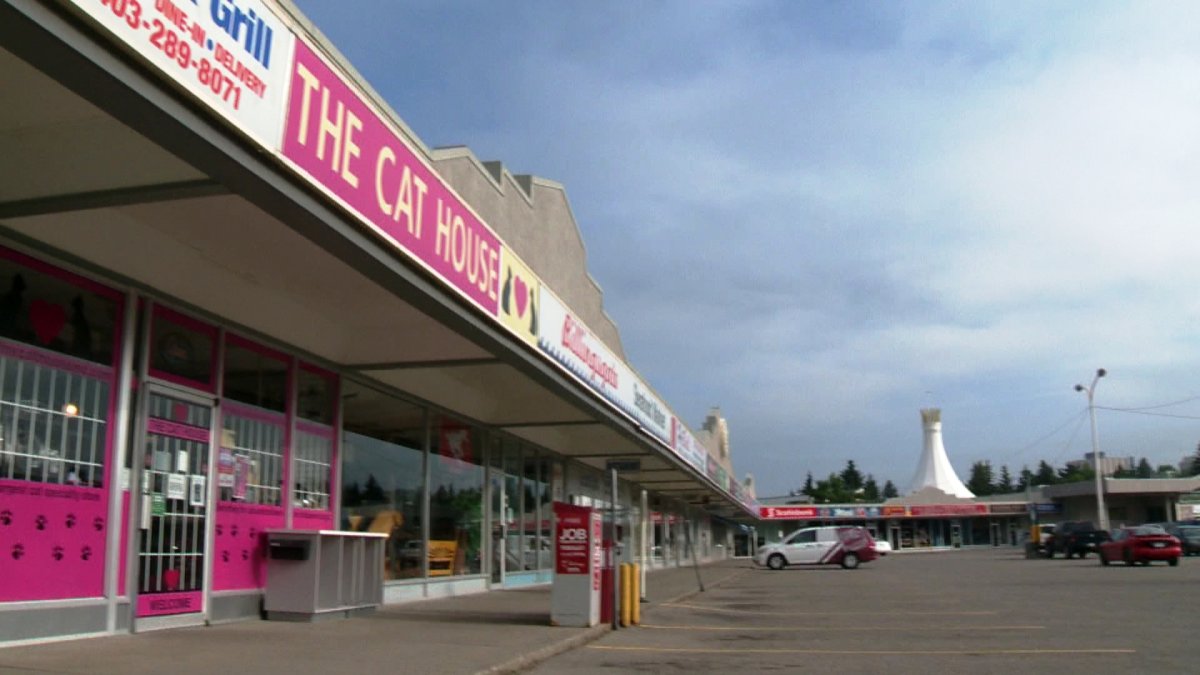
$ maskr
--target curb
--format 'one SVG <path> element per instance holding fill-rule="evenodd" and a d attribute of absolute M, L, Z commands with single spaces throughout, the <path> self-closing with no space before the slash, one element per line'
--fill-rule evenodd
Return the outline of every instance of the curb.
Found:
<path fill-rule="evenodd" d="M 571 637 L 517 657 L 506 662 L 476 672 L 475 675 L 508 675 L 514 673 L 518 673 L 552 657 L 594 641 L 612 631 L 611 625 L 607 623 L 601 623 Z"/>

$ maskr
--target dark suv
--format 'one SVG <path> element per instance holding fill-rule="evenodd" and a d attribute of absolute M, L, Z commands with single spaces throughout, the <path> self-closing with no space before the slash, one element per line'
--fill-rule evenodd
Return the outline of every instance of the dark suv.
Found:
<path fill-rule="evenodd" d="M 1059 524 L 1051 538 L 1045 546 L 1045 556 L 1052 559 L 1056 553 L 1062 553 L 1069 559 L 1077 555 L 1081 558 L 1086 557 L 1088 553 L 1097 552 L 1100 543 L 1111 539 L 1107 531 L 1097 529 L 1091 521 L 1069 521 Z"/>

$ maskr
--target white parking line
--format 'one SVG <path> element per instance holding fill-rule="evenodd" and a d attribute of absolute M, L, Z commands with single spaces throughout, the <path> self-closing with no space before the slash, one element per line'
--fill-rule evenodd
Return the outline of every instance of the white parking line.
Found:
<path fill-rule="evenodd" d="M 1045 630 L 1045 625 L 989 625 L 975 626 L 953 625 L 931 626 L 864 626 L 842 627 L 822 626 L 814 627 L 778 626 L 765 627 L 737 626 L 668 625 L 642 624 L 638 628 L 664 630 L 708 631 L 771 632 L 881 632 L 885 631 L 908 632 L 931 631 L 1002 631 Z"/>
<path fill-rule="evenodd" d="M 638 652 L 715 654 L 777 654 L 800 655 L 830 655 L 851 656 L 855 655 L 914 656 L 1003 656 L 1026 655 L 1086 655 L 1136 654 L 1136 649 L 1105 648 L 1057 649 L 975 649 L 953 650 L 873 650 L 863 649 L 845 650 L 811 649 L 730 648 L 726 649 L 708 648 L 670 648 L 597 645 L 593 644 L 585 648 L 594 650 Z"/>
<path fill-rule="evenodd" d="M 722 613 L 767 616 L 992 616 L 999 613 L 994 611 L 961 611 L 939 610 L 920 611 L 912 610 L 879 610 L 845 611 L 795 612 L 779 612 L 735 609 L 692 604 L 688 603 L 664 603 L 659 607 L 673 607 Z"/>

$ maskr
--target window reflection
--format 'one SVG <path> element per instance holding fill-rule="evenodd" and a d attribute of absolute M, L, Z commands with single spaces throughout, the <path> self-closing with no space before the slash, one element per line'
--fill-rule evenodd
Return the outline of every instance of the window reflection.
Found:
<path fill-rule="evenodd" d="M 345 430 L 343 436 L 343 490 L 342 529 L 389 534 L 385 552 L 384 578 L 388 580 L 423 577 L 422 515 L 425 412 L 421 408 L 353 382 L 347 382 L 344 406 Z"/>
<path fill-rule="evenodd" d="M 435 419 L 432 452 L 430 458 L 430 512 L 429 573 L 431 577 L 477 574 L 482 571 L 481 550 L 484 473 L 482 462 L 482 447 L 478 430 L 450 417 L 438 415 Z"/>

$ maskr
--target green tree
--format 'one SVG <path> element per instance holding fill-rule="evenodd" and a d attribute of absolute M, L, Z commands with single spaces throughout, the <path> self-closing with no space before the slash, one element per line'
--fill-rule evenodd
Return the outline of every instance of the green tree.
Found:
<path fill-rule="evenodd" d="M 883 488 L 882 497 L 886 499 L 894 498 L 900 496 L 897 489 L 891 480 L 887 480 Z"/>
<path fill-rule="evenodd" d="M 967 488 L 977 496 L 983 496 L 993 494 L 994 490 L 993 485 L 993 474 L 990 462 L 986 461 L 976 461 L 971 467 L 970 477 L 967 483 Z"/>
<path fill-rule="evenodd" d="M 801 493 L 812 498 L 815 488 L 812 474 L 810 470 L 807 474 L 803 489 Z"/>
<path fill-rule="evenodd" d="M 1156 475 L 1161 478 L 1174 478 L 1179 476 L 1179 472 L 1176 466 L 1169 464 L 1160 464 L 1156 470 Z"/>
<path fill-rule="evenodd" d="M 1034 476 L 1034 485 L 1052 485 L 1058 483 L 1058 477 L 1052 466 L 1044 460 L 1040 460 L 1037 471 Z"/>
<path fill-rule="evenodd" d="M 868 475 L 863 485 L 862 492 L 862 496 L 863 500 L 869 503 L 874 503 L 880 501 L 880 490 L 876 481 L 872 475 Z"/>
<path fill-rule="evenodd" d="M 1137 478 L 1152 478 L 1154 475 L 1154 471 L 1147 459 L 1148 458 L 1142 457 L 1138 463 L 1135 472 Z"/>
<path fill-rule="evenodd" d="M 839 477 L 846 490 L 852 493 L 857 492 L 863 485 L 863 477 L 855 465 L 854 460 L 848 460 L 846 467 L 840 474 Z"/>
<path fill-rule="evenodd" d="M 1111 477 L 1116 478 L 1132 478 L 1136 477 L 1136 473 L 1134 469 L 1123 467 L 1125 466 L 1118 466 L 1116 470 L 1112 473 Z"/>
<path fill-rule="evenodd" d="M 1071 483 L 1083 481 L 1089 481 L 1094 479 L 1094 472 L 1090 464 L 1085 462 L 1068 465 L 1059 470 L 1058 475 L 1058 483 Z"/>
<path fill-rule="evenodd" d="M 1190 470 L 1186 473 L 1190 475 L 1200 475 L 1200 444 L 1198 444 L 1196 453 L 1191 460 Z"/>
<path fill-rule="evenodd" d="M 1025 465 L 1020 472 L 1018 482 L 1016 486 L 1018 491 L 1023 491 L 1030 487 L 1034 484 L 1034 473 Z"/>
<path fill-rule="evenodd" d="M 1005 494 L 1014 492 L 1014 486 L 1012 478 L 1007 465 L 1003 465 L 1001 469 L 1000 476 L 996 484 L 996 492 Z"/>

